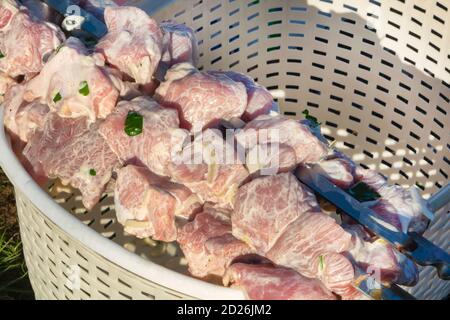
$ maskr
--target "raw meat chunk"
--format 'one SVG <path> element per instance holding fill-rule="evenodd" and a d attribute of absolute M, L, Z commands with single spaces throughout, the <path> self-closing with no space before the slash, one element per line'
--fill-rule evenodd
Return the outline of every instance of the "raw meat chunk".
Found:
<path fill-rule="evenodd" d="M 332 252 L 338 253 L 346 251 L 351 248 L 351 235 L 339 226 L 334 219 L 320 212 L 308 211 L 303 211 L 295 221 L 285 228 L 282 234 L 267 254 L 267 257 L 276 263 L 296 270 L 309 277 L 317 277 L 317 268 L 314 267 L 314 262 L 318 261 L 317 257 L 325 253 Z"/>
<path fill-rule="evenodd" d="M 10 24 L 13 18 L 19 11 L 19 6 L 15 0 L 2 0 L 0 4 L 0 32 L 5 32 L 10 26 Z"/>
<path fill-rule="evenodd" d="M 312 267 L 309 268 L 313 270 L 315 277 L 321 280 L 328 289 L 346 299 L 352 292 L 354 288 L 353 284 L 355 277 L 354 269 L 352 263 L 342 254 L 330 252 L 322 255 L 312 261 Z"/>
<path fill-rule="evenodd" d="M 335 159 L 330 159 L 319 162 L 315 168 L 318 173 L 325 175 L 328 179 L 339 187 L 343 189 L 347 189 L 354 184 L 354 175 L 353 164 L 346 159 L 340 158 L 333 158 Z"/>
<path fill-rule="evenodd" d="M 163 48 L 163 55 L 161 61 L 167 69 L 176 64 L 185 62 L 196 66 L 198 62 L 199 58 L 197 43 L 194 31 L 184 24 L 178 24 L 172 21 L 164 21 L 160 26 L 164 35 L 163 40 L 164 47 Z"/>
<path fill-rule="evenodd" d="M 425 201 L 420 195 L 418 189 L 414 186 L 408 189 L 396 185 L 388 186 L 386 179 L 374 171 L 364 169 L 359 166 L 356 170 L 356 181 L 360 181 L 365 183 L 379 194 L 381 197 L 376 203 L 371 206 L 371 209 L 378 214 L 378 217 L 392 227 L 405 233 L 412 231 L 422 234 L 428 226 L 429 220 L 433 218 L 433 213 L 428 209 Z"/>
<path fill-rule="evenodd" d="M 317 162 L 327 155 L 327 146 L 316 137 L 307 126 L 297 121 L 281 115 L 277 116 L 261 115 L 246 125 L 242 131 L 236 134 L 237 141 L 242 148 L 246 149 L 250 149 L 259 144 L 262 145 L 270 143 L 291 147 L 295 153 L 295 158 L 290 162 L 297 164 Z"/>
<path fill-rule="evenodd" d="M 4 123 L 9 132 L 17 136 L 22 142 L 27 142 L 38 129 L 43 129 L 46 117 L 49 112 L 48 106 L 37 101 L 29 103 L 23 101 L 23 95 L 26 88 L 22 85 L 17 84 L 10 88 L 5 97 L 5 104 Z"/>
<path fill-rule="evenodd" d="M 226 269 L 236 257 L 251 253 L 254 251 L 243 242 L 233 237 L 231 233 L 231 226 L 227 220 L 222 220 L 219 214 L 204 212 L 196 215 L 195 219 L 181 228 L 179 232 L 178 241 L 185 256 L 188 261 L 190 273 L 198 277 L 204 277 L 208 275 L 212 275 L 223 276 Z M 213 211 L 210 208 L 209 212 Z"/>
<path fill-rule="evenodd" d="M 115 191 L 115 202 L 118 221 L 125 226 L 125 231 L 140 238 L 152 237 L 156 240 L 160 240 L 169 242 L 176 240 L 177 234 L 175 222 L 175 217 L 178 216 L 185 218 L 189 218 L 201 208 L 201 204 L 197 196 L 184 186 L 173 183 L 162 177 L 156 175 L 146 168 L 129 165 L 118 172 Z"/>
<path fill-rule="evenodd" d="M 163 34 L 158 24 L 143 11 L 137 8 L 123 6 L 125 7 L 107 7 L 104 12 L 105 21 L 108 28 L 108 32 L 100 41 L 97 45 L 97 51 L 103 54 L 108 62 L 113 65 L 132 78 L 139 84 L 147 84 L 151 82 L 154 73 L 161 59 L 163 44 Z"/>
<path fill-rule="evenodd" d="M 228 269 L 224 279 L 224 284 L 227 285 L 231 283 L 233 287 L 239 288 L 243 290 L 248 298 L 254 300 L 334 300 L 337 298 L 318 280 L 305 277 L 291 269 L 265 264 L 256 265 L 240 263 L 235 263 Z"/>
<path fill-rule="evenodd" d="M 232 215 L 233 235 L 247 243 L 251 246 L 256 249 L 259 254 L 264 255 L 274 246 L 280 236 L 282 236 L 288 226 L 303 214 L 317 208 L 318 204 L 314 195 L 306 187 L 302 186 L 295 176 L 291 173 L 285 173 L 274 176 L 270 176 L 258 178 L 242 186 L 239 190 L 236 198 L 235 209 Z"/>
<path fill-rule="evenodd" d="M 1 72 L 0 73 L 0 102 L 1 104 L 4 100 L 4 97 L 6 94 L 9 88 L 15 83 L 14 79 L 11 78 L 5 74 Z"/>
<path fill-rule="evenodd" d="M 273 175 L 279 173 L 291 171 L 297 166 L 295 150 L 291 146 L 275 143 L 270 143 L 268 144 L 258 144 L 248 151 L 246 159 L 246 166 L 251 174 L 259 172 L 259 174 L 263 176 L 268 175 Z"/>
<path fill-rule="evenodd" d="M 156 91 L 156 97 L 164 106 L 174 108 L 178 110 L 180 114 L 181 126 L 192 131 L 198 131 L 216 125 L 220 119 L 229 120 L 233 118 L 242 116 L 247 106 L 247 95 L 245 87 L 242 83 L 236 82 L 231 79 L 226 75 L 213 72 L 201 72 L 196 69 L 190 63 L 182 63 L 176 65 L 169 69 L 166 75 L 165 80 Z"/>
<path fill-rule="evenodd" d="M 86 49 L 82 43 L 76 38 L 69 38 L 64 45 L 59 51 L 44 67 L 41 73 L 28 83 L 24 97 L 25 101 L 33 101 L 39 99 L 50 107 L 50 109 L 62 117 L 71 118 L 86 116 L 92 123 L 98 118 L 104 118 L 114 110 L 119 94 L 117 90 L 102 69 L 97 66 L 95 60 L 91 57 L 87 55 Z"/>
<path fill-rule="evenodd" d="M 53 113 L 48 115 L 43 131 L 33 135 L 23 153 L 35 168 L 41 168 L 49 178 L 60 178 L 63 184 L 68 184 L 81 191 L 83 204 L 88 210 L 92 209 L 99 200 L 111 178 L 113 170 L 118 166 L 119 162 L 117 157 L 110 149 L 102 137 L 98 134 L 96 124 L 89 128 L 87 118 L 68 119 L 62 118 Z"/>
<path fill-rule="evenodd" d="M 381 283 L 395 283 L 401 285 L 414 286 L 418 280 L 418 270 L 415 264 L 405 256 L 397 251 L 392 245 L 381 239 L 371 237 L 360 224 L 359 225 L 345 226 L 345 230 L 352 234 L 353 248 L 348 251 L 352 262 L 360 268 L 370 274 L 375 271 L 379 274 Z"/>
<path fill-rule="evenodd" d="M 139 97 L 129 101 L 123 101 L 118 104 L 117 108 L 100 126 L 99 132 L 105 139 L 112 149 L 123 162 L 142 164 L 149 168 L 153 172 L 162 176 L 168 176 L 168 167 L 172 160 L 172 156 L 181 150 L 184 142 L 189 134 L 183 130 L 179 129 L 179 121 L 177 112 L 175 110 L 163 108 L 156 102 L 148 98 Z M 127 117 L 131 113 L 136 113 L 143 117 L 143 124 L 142 133 L 136 136 L 129 136 L 125 131 L 125 125 Z"/>
<path fill-rule="evenodd" d="M 54 25 L 46 22 L 40 22 L 34 21 L 25 7 L 16 8 L 11 1 L 3 1 L 0 5 L 0 50 L 1 54 L 0 63 L 0 71 L 12 77 L 16 77 L 21 75 L 30 76 L 40 72 L 43 67 L 46 60 L 65 39 L 64 35 L 60 29 Z"/>
<path fill-rule="evenodd" d="M 247 122 L 251 121 L 255 119 L 261 115 L 268 114 L 271 110 L 275 109 L 275 103 L 272 96 L 268 90 L 264 87 L 256 83 L 253 79 L 246 75 L 231 71 L 223 72 L 234 81 L 243 83 L 245 85 L 247 92 L 247 99 L 248 97 L 247 106 L 245 112 L 242 117 L 243 120 Z"/>
<path fill-rule="evenodd" d="M 227 208 L 232 208 L 238 187 L 246 180 L 249 175 L 233 146 L 233 141 L 225 141 L 220 132 L 216 130 L 208 129 L 200 135 L 196 137 L 194 141 L 188 144 L 174 160 L 169 166 L 169 174 L 174 181 L 185 185 L 198 195 L 205 202 L 212 202 Z"/>

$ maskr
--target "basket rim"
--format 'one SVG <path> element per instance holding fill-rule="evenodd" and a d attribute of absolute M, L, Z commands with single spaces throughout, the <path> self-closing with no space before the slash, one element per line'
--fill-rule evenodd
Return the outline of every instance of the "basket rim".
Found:
<path fill-rule="evenodd" d="M 42 214 L 69 235 L 91 250 L 113 263 L 133 273 L 138 276 L 172 290 L 200 299 L 223 300 L 241 300 L 245 299 L 243 292 L 237 289 L 220 286 L 182 274 L 143 258 L 127 250 L 118 244 L 104 237 L 83 223 L 54 201 L 30 176 L 19 161 L 10 147 L 3 122 L 5 105 L 0 105 L 0 165 L 14 186 L 23 192 L 26 196 Z M 181 292 L 179 288 L 184 288 Z"/>

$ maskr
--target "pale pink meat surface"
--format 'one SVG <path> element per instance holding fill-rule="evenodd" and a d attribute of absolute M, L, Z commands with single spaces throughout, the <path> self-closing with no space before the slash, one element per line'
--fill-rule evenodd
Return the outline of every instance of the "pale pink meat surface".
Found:
<path fill-rule="evenodd" d="M 0 71 L 12 77 L 16 77 L 21 75 L 30 76 L 40 72 L 43 67 L 46 60 L 61 43 L 65 38 L 61 30 L 55 25 L 45 22 L 34 21 L 25 7 L 15 8 L 12 6 L 10 1 L 3 1 L 0 5 L 0 51 L 3 56 L 0 60 Z"/>
<path fill-rule="evenodd" d="M 357 166 L 356 171 L 356 181 L 363 182 L 376 191 L 381 197 L 378 201 L 370 207 L 378 216 L 382 220 L 394 228 L 403 232 L 414 231 L 421 234 L 425 231 L 428 225 L 429 221 L 423 213 L 426 207 L 415 185 L 407 189 L 397 185 L 388 185 L 387 181 L 383 176 L 372 170 L 367 170 Z"/>
<path fill-rule="evenodd" d="M 202 135 L 197 137 L 194 141 L 186 145 L 180 153 L 169 166 L 169 174 L 174 181 L 185 185 L 198 195 L 205 202 L 212 202 L 217 204 L 226 208 L 232 208 L 238 187 L 248 178 L 249 174 L 243 164 L 242 160 L 236 152 L 232 144 L 222 138 L 221 133 L 215 130 L 207 129 Z"/>
<path fill-rule="evenodd" d="M 222 220 L 219 214 L 211 213 L 212 209 L 208 212 L 204 212 L 197 214 L 194 220 L 185 225 L 179 230 L 178 241 L 189 265 L 189 270 L 191 274 L 197 277 L 204 277 L 208 275 L 212 275 L 223 276 L 227 268 L 234 258 L 254 252 L 253 250 L 243 242 L 232 236 L 231 231 L 231 226 L 226 219 Z"/>
<path fill-rule="evenodd" d="M 233 235 L 249 244 L 256 249 L 258 253 L 264 255 L 274 246 L 278 239 L 286 230 L 289 225 L 305 213 L 317 208 L 318 204 L 314 195 L 306 187 L 302 186 L 295 176 L 291 173 L 285 173 L 276 175 L 258 178 L 242 186 L 239 190 L 236 198 L 235 209 L 232 215 Z"/>
<path fill-rule="evenodd" d="M 163 46 L 163 35 L 161 30 L 157 23 L 142 10 L 134 7 L 107 7 L 104 12 L 105 21 L 108 28 L 108 32 L 100 41 L 97 45 L 96 49 L 105 56 L 107 61 L 134 79 L 139 84 L 146 84 L 151 82 L 154 73 L 161 59 Z"/>
<path fill-rule="evenodd" d="M 412 286 L 416 284 L 418 280 L 418 270 L 415 264 L 405 256 L 397 251 L 392 245 L 381 239 L 371 237 L 364 229 L 361 225 L 353 225 L 349 226 L 344 226 L 345 230 L 352 234 L 353 248 L 348 251 L 351 261 L 368 274 L 375 272 L 379 275 L 381 282 L 390 284 L 391 283 L 402 285 Z"/>
<path fill-rule="evenodd" d="M 254 120 L 248 123 L 241 132 L 237 133 L 236 137 L 237 141 L 243 148 L 248 149 L 252 148 L 258 144 L 279 143 L 277 144 L 289 146 L 294 150 L 296 156 L 294 160 L 296 164 L 311 163 L 317 162 L 327 155 L 328 150 L 326 145 L 316 137 L 309 127 L 297 121 L 281 115 L 277 116 L 261 115 Z"/>
<path fill-rule="evenodd" d="M 225 72 L 225 74 L 236 82 L 240 82 L 244 84 L 246 88 L 247 92 L 247 99 L 248 97 L 247 106 L 245 112 L 242 117 L 243 120 L 247 122 L 251 121 L 261 115 L 268 114 L 274 107 L 275 103 L 272 96 L 268 90 L 264 87 L 255 82 L 253 79 L 246 75 L 241 73 L 230 71 Z"/>
<path fill-rule="evenodd" d="M 0 102 L 1 104 L 4 100 L 4 97 L 6 94 L 9 88 L 14 84 L 15 84 L 15 80 L 10 77 L 7 75 L 1 72 L 0 73 Z"/>
<path fill-rule="evenodd" d="M 266 144 L 259 144 L 248 150 L 246 158 L 246 166 L 251 174 L 257 172 L 261 175 L 272 175 L 278 173 L 293 171 L 292 170 L 297 166 L 295 150 L 291 146 L 277 143 L 270 143 Z"/>
<path fill-rule="evenodd" d="M 345 159 L 340 158 L 331 159 L 322 161 L 318 163 L 317 173 L 325 175 L 328 179 L 339 187 L 343 189 L 347 189 L 354 184 L 354 180 L 353 165 Z"/>
<path fill-rule="evenodd" d="M 69 38 L 56 55 L 51 58 L 49 62 L 45 65 L 40 74 L 28 82 L 24 96 L 24 100 L 31 101 L 39 99 L 44 103 L 48 104 L 51 110 L 66 118 L 75 118 L 84 116 L 89 118 L 90 122 L 94 122 L 98 118 L 104 118 L 114 110 L 119 95 L 118 91 L 113 85 L 109 78 L 100 67 L 96 65 L 95 59 L 88 55 L 85 47 L 77 38 Z M 82 91 L 83 87 L 86 91 Z"/>
<path fill-rule="evenodd" d="M 37 130 L 42 129 L 44 125 L 46 117 L 49 112 L 48 106 L 37 101 L 29 103 L 23 101 L 24 86 L 18 84 L 11 87 L 6 94 L 4 104 L 5 108 L 4 119 L 4 126 L 8 129 L 10 134 L 13 134 L 19 138 L 22 142 L 27 142 Z"/>
<path fill-rule="evenodd" d="M 111 148 L 123 162 L 142 164 L 146 166 L 153 172 L 159 175 L 168 176 L 168 167 L 172 160 L 172 156 L 181 149 L 184 142 L 189 134 L 183 130 L 179 129 L 179 120 L 176 110 L 163 108 L 155 101 L 144 97 L 139 97 L 129 101 L 123 101 L 118 104 L 117 108 L 100 126 L 99 131 Z M 130 112 L 135 112 L 139 114 L 143 117 L 143 128 L 142 133 L 136 136 L 129 136 L 125 131 L 125 125 L 127 117 Z"/>
<path fill-rule="evenodd" d="M 171 182 L 167 179 L 156 175 L 144 167 L 130 165 L 119 170 L 115 191 L 115 198 L 116 212 L 119 223 L 125 226 L 125 231 L 140 238 L 152 237 L 156 240 L 168 241 L 168 242 L 176 240 L 177 234 L 175 219 L 176 215 L 187 219 L 197 212 L 201 209 L 201 204 L 197 196 L 184 186 Z"/>
<path fill-rule="evenodd" d="M 45 123 L 43 132 L 35 134 L 29 142 L 23 153 L 34 166 L 41 166 L 48 177 L 53 178 L 60 178 L 62 182 L 80 190 L 84 206 L 89 210 L 97 204 L 111 178 L 113 170 L 119 165 L 119 160 L 99 134 L 96 125 L 89 127 L 86 118 L 70 119 L 61 118 L 55 114 L 49 114 Z"/>
<path fill-rule="evenodd" d="M 303 211 L 298 218 L 289 225 L 268 252 L 267 257 L 279 265 L 283 265 L 294 269 L 309 277 L 317 277 L 317 271 L 313 266 L 317 259 L 320 255 L 329 252 L 343 252 L 351 248 L 351 235 L 339 226 L 334 219 L 320 212 L 314 211 Z"/>
<path fill-rule="evenodd" d="M 321 280 L 328 289 L 346 299 L 346 297 L 353 291 L 354 287 L 355 273 L 354 268 L 350 260 L 341 253 L 327 252 L 312 261 L 313 269 L 315 269 L 316 276 L 315 277 Z"/>
<path fill-rule="evenodd" d="M 164 106 L 177 109 L 180 114 L 181 126 L 186 129 L 196 131 L 216 125 L 220 119 L 229 120 L 237 117 L 241 117 L 245 111 L 247 104 L 247 95 L 245 87 L 242 83 L 234 81 L 224 74 L 201 72 L 196 69 L 190 63 L 182 63 L 176 65 L 169 69 L 166 75 L 165 80 L 156 91 L 156 97 Z"/>
<path fill-rule="evenodd" d="M 13 17 L 19 12 L 19 7 L 18 3 L 14 0 L 3 0 L 0 5 L 0 32 L 4 32 L 8 29 Z"/>
<path fill-rule="evenodd" d="M 196 66 L 199 59 L 197 40 L 194 31 L 186 25 L 177 23 L 172 21 L 165 21 L 160 24 L 160 26 L 164 35 L 163 40 L 163 55 L 161 61 L 163 63 L 169 68 L 176 64 L 186 62 Z"/>
<path fill-rule="evenodd" d="M 318 280 L 305 277 L 291 269 L 265 264 L 256 265 L 240 263 L 235 263 L 227 271 L 224 281 L 224 285 L 232 284 L 232 287 L 239 288 L 244 291 L 249 299 L 256 300 L 334 300 L 337 298 Z"/>

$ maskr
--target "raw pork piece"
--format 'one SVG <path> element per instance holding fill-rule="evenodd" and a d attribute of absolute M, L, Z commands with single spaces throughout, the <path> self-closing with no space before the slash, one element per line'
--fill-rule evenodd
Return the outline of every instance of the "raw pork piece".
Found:
<path fill-rule="evenodd" d="M 275 108 L 275 103 L 272 96 L 268 90 L 264 87 L 255 82 L 252 78 L 244 74 L 231 71 L 223 72 L 234 81 L 243 83 L 245 85 L 247 92 L 247 99 L 248 97 L 247 106 L 245 112 L 242 117 L 243 120 L 247 122 L 251 121 L 255 119 L 261 115 L 268 114 L 271 110 Z"/>
<path fill-rule="evenodd" d="M 293 270 L 268 264 L 262 264 L 256 265 L 240 263 L 236 263 L 229 267 L 224 278 L 224 285 L 232 284 L 232 287 L 239 288 L 243 290 L 248 298 L 254 300 L 334 300 L 337 298 L 318 280 L 305 277 Z"/>
<path fill-rule="evenodd" d="M 269 251 L 286 230 L 286 228 L 303 214 L 307 212 L 318 208 L 318 204 L 314 195 L 307 188 L 302 185 L 292 173 L 277 174 L 279 175 L 257 178 L 239 188 L 235 203 L 235 209 L 232 216 L 233 235 L 247 243 L 252 247 L 256 249 L 259 254 L 264 255 Z M 312 225 L 313 229 L 319 226 Z"/>
<path fill-rule="evenodd" d="M 143 11 L 137 8 L 123 6 L 125 7 L 107 7 L 104 12 L 105 20 L 108 29 L 108 33 L 103 37 L 97 45 L 97 51 L 103 54 L 108 62 L 122 71 L 132 78 L 139 84 L 146 84 L 150 83 L 161 59 L 163 46 L 163 34 L 158 24 Z"/>
<path fill-rule="evenodd" d="M 236 139 L 240 147 L 247 150 L 253 148 L 258 145 L 273 144 L 280 146 L 280 152 L 285 152 L 287 147 L 291 147 L 296 155 L 290 160 L 281 154 L 279 155 L 280 159 L 285 159 L 282 164 L 286 167 L 291 167 L 300 164 L 317 162 L 327 155 L 327 146 L 316 137 L 311 131 L 309 127 L 297 121 L 281 115 L 277 116 L 261 115 L 246 125 L 243 130 L 236 134 Z"/>
<path fill-rule="evenodd" d="M 117 157 L 97 131 L 97 124 L 89 127 L 87 118 L 65 119 L 53 113 L 48 115 L 43 131 L 35 134 L 29 142 L 23 153 L 35 168 L 41 167 L 49 178 L 60 178 L 63 184 L 71 186 L 80 190 L 84 206 L 90 211 L 97 204 L 111 178 L 113 170 L 120 164 Z"/>
<path fill-rule="evenodd" d="M 296 165 L 296 156 L 295 151 L 291 146 L 275 143 L 271 143 L 267 144 L 258 144 L 249 150 L 246 157 L 246 166 L 251 174 L 258 173 L 262 176 L 273 175 L 279 173 L 292 171 Z"/>
<path fill-rule="evenodd" d="M 352 285 L 354 278 L 354 270 L 350 261 L 345 257 L 339 253 L 347 250 L 351 248 L 351 236 L 338 225 L 335 220 L 320 212 L 312 212 L 304 212 L 300 217 L 289 225 L 272 248 L 266 255 L 271 260 L 277 264 L 289 267 L 308 277 L 320 279 L 328 289 L 339 295 L 346 294 L 349 289 Z"/>
<path fill-rule="evenodd" d="M 231 226 L 227 218 L 222 220 L 222 213 L 216 213 L 210 208 L 208 212 L 204 212 L 197 214 L 194 220 L 182 227 L 179 231 L 178 241 L 184 254 L 188 262 L 190 273 L 197 277 L 204 277 L 208 275 L 212 275 L 223 276 L 226 269 L 234 259 L 240 256 L 248 254 L 254 251 L 243 242 L 233 237 L 231 233 Z"/>
<path fill-rule="evenodd" d="M 146 168 L 129 165 L 118 172 L 115 191 L 115 203 L 118 222 L 125 226 L 125 231 L 140 238 L 152 237 L 156 240 L 166 241 L 168 242 L 176 240 L 177 234 L 175 222 L 175 217 L 178 216 L 188 219 L 195 213 L 201 209 L 201 204 L 197 196 L 184 186 L 170 182 L 169 180 L 154 174 Z"/>
<path fill-rule="evenodd" d="M 243 165 L 243 161 L 236 152 L 234 148 L 234 141 L 225 141 L 218 130 L 208 129 L 185 147 L 169 166 L 169 176 L 175 181 L 185 185 L 198 195 L 205 202 L 210 202 L 215 203 L 224 208 L 232 208 L 237 191 L 239 186 L 248 178 L 249 174 Z"/>
<path fill-rule="evenodd" d="M 156 97 L 164 106 L 174 108 L 178 110 L 180 114 L 181 126 L 192 131 L 198 131 L 216 125 L 220 119 L 229 120 L 237 117 L 241 117 L 245 110 L 247 105 L 247 95 L 245 87 L 242 83 L 234 81 L 224 74 L 219 74 L 216 72 L 200 72 L 195 67 L 188 63 L 182 63 L 176 65 L 169 69 L 165 77 L 165 80 L 156 91 Z"/>
<path fill-rule="evenodd" d="M 28 103 L 23 100 L 23 95 L 25 91 L 24 85 L 16 84 L 10 88 L 5 97 L 5 104 L 4 123 L 10 134 L 13 134 L 18 137 L 21 141 L 26 142 L 31 138 L 36 131 L 42 129 L 44 125 L 46 117 L 49 112 L 48 106 L 37 101 Z"/>
<path fill-rule="evenodd" d="M 149 98 L 139 97 L 129 101 L 122 101 L 118 104 L 117 108 L 100 126 L 99 132 L 105 139 L 112 149 L 123 162 L 129 163 L 142 164 L 149 168 L 153 172 L 162 176 L 169 176 L 168 167 L 172 160 L 172 156 L 182 149 L 182 146 L 189 134 L 183 130 L 179 129 L 179 119 L 176 110 L 163 108 L 156 102 Z M 128 114 L 133 112 L 140 114 L 143 118 L 143 128 L 142 133 L 136 136 L 129 136 L 125 131 L 125 124 Z"/>
<path fill-rule="evenodd" d="M 380 276 L 380 281 L 387 284 L 394 283 L 401 285 L 414 286 L 418 280 L 418 270 L 415 264 L 405 256 L 397 251 L 394 247 L 382 239 L 371 237 L 361 225 L 352 225 L 350 226 L 344 226 L 345 230 L 352 234 L 353 248 L 348 251 L 351 261 L 363 270 L 370 274 L 374 272 Z"/>
<path fill-rule="evenodd" d="M 343 189 L 347 189 L 354 184 L 354 168 L 353 163 L 346 159 L 342 158 L 336 158 L 320 161 L 315 168 L 317 173 L 325 175 L 328 179 L 339 187 Z"/>
<path fill-rule="evenodd" d="M 15 77 L 23 75 L 28 77 L 40 72 L 43 67 L 46 60 L 64 40 L 65 36 L 59 28 L 52 24 L 45 22 L 34 21 L 25 7 L 14 8 L 11 1 L 2 1 L 0 9 L 0 50 L 2 58 L 0 58 L 0 71 L 12 77 Z"/>
<path fill-rule="evenodd" d="M 284 232 L 279 237 L 276 242 L 267 253 L 267 257 L 271 260 L 280 265 L 292 268 L 309 277 L 317 277 L 317 269 L 314 264 L 322 254 L 329 253 L 338 253 L 346 251 L 351 248 L 351 235 L 338 225 L 334 219 L 320 212 L 312 210 L 300 212 L 297 219 L 284 228 Z"/>
<path fill-rule="evenodd" d="M 356 170 L 356 181 L 360 181 L 365 183 L 379 194 L 382 197 L 370 207 L 374 212 L 378 214 L 378 218 L 386 223 L 388 227 L 396 229 L 405 233 L 412 231 L 422 234 L 428 226 L 429 220 L 433 218 L 433 214 L 427 207 L 425 200 L 420 196 L 419 191 L 415 186 L 407 189 L 397 185 L 390 186 L 384 177 L 374 171 L 364 169 L 359 166 Z"/>
<path fill-rule="evenodd" d="M 0 103 L 2 103 L 7 92 L 10 87 L 15 83 L 14 79 L 11 78 L 5 74 L 1 72 L 0 73 Z"/>
<path fill-rule="evenodd" d="M 160 24 L 160 26 L 164 35 L 163 40 L 163 55 L 161 61 L 167 69 L 176 64 L 186 62 L 196 66 L 198 62 L 199 58 L 197 42 L 194 31 L 184 24 L 178 24 L 172 21 L 165 21 Z"/>
<path fill-rule="evenodd" d="M 5 32 L 9 27 L 13 17 L 19 12 L 19 6 L 15 0 L 2 0 L 0 4 L 0 32 Z"/>
<path fill-rule="evenodd" d="M 58 52 L 44 67 L 41 73 L 30 81 L 27 86 L 24 99 L 28 101 L 33 101 L 39 99 L 50 107 L 51 110 L 66 118 L 88 117 L 92 123 L 98 118 L 104 118 L 114 110 L 119 94 L 108 77 L 101 68 L 96 65 L 95 59 L 87 55 L 86 47 L 76 38 L 69 38 L 64 45 Z"/>

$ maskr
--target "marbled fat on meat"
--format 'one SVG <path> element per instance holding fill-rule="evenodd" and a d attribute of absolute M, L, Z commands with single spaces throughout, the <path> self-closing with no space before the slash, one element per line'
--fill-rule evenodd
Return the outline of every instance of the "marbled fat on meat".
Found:
<path fill-rule="evenodd" d="M 192 142 L 187 144 L 168 167 L 169 174 L 174 181 L 185 185 L 198 195 L 205 202 L 212 202 L 226 208 L 232 208 L 238 187 L 248 178 L 249 174 L 243 165 L 243 161 L 236 152 L 232 143 L 223 139 L 222 134 L 216 130 L 208 129 L 198 136 Z"/>
<path fill-rule="evenodd" d="M 125 231 L 140 238 L 152 237 L 156 240 L 168 241 L 168 242 L 176 240 L 177 234 L 175 219 L 176 216 L 188 219 L 201 209 L 201 203 L 197 196 L 191 192 L 188 188 L 170 181 L 166 178 L 158 176 L 144 167 L 139 167 L 130 165 L 119 170 L 115 191 L 115 198 L 116 212 L 119 223 L 125 226 Z"/>
<path fill-rule="evenodd" d="M 46 117 L 49 112 L 48 106 L 37 101 L 28 103 L 23 100 L 23 94 L 26 88 L 22 85 L 16 84 L 9 89 L 6 95 L 4 104 L 5 108 L 4 117 L 4 126 L 8 129 L 10 134 L 13 134 L 21 140 L 21 141 L 26 142 L 33 136 L 36 131 L 42 129 L 44 126 Z"/>
<path fill-rule="evenodd" d="M 258 178 L 242 186 L 238 191 L 235 204 L 235 209 L 232 215 L 233 235 L 249 244 L 256 249 L 258 253 L 264 255 L 271 249 L 278 239 L 285 231 L 287 227 L 304 213 L 318 208 L 318 204 L 314 195 L 306 187 L 302 186 L 295 176 L 291 173 L 285 173 L 277 175 Z"/>
<path fill-rule="evenodd" d="M 268 114 L 273 108 L 274 110 L 276 104 L 272 96 L 268 90 L 264 87 L 255 82 L 253 79 L 246 75 L 241 73 L 230 71 L 222 72 L 233 80 L 241 83 L 245 85 L 247 92 L 247 99 L 248 97 L 247 106 L 245 112 L 242 117 L 243 120 L 247 122 L 251 121 L 261 115 Z"/>
<path fill-rule="evenodd" d="M 33 101 L 39 98 L 42 103 L 46 103 L 51 110 L 66 118 L 88 117 L 90 122 L 95 122 L 97 118 L 104 118 L 114 110 L 119 94 L 118 90 L 114 86 L 109 78 L 100 67 L 96 65 L 95 59 L 88 55 L 85 47 L 77 38 L 69 38 L 64 45 L 59 51 L 44 67 L 40 74 L 28 82 L 24 96 L 25 101 Z M 84 94 L 79 90 L 85 89 Z"/>
<path fill-rule="evenodd" d="M 99 134 L 96 125 L 89 127 L 87 118 L 67 119 L 61 118 L 53 113 L 48 115 L 43 131 L 34 135 L 24 150 L 24 154 L 35 168 L 41 168 L 49 178 L 60 178 L 63 184 L 68 184 L 80 190 L 84 206 L 90 210 L 97 204 L 105 190 L 107 184 L 111 179 L 113 170 L 119 165 L 119 160 Z"/>
<path fill-rule="evenodd" d="M 0 51 L 3 56 L 0 60 L 0 71 L 12 77 L 22 76 L 21 75 L 29 77 L 34 75 L 42 70 L 45 61 L 64 40 L 65 36 L 59 28 L 51 23 L 35 21 L 30 15 L 25 7 L 19 7 L 12 1 L 6 0 L 1 2 L 0 7 Z"/>
<path fill-rule="evenodd" d="M 224 278 L 224 285 L 232 284 L 232 287 L 239 288 L 244 291 L 249 299 L 258 300 L 336 300 L 336 297 L 318 280 L 305 277 L 291 269 L 265 264 L 256 265 L 240 263 L 236 263 L 229 268 Z"/>
<path fill-rule="evenodd" d="M 137 8 L 123 6 L 125 7 L 106 7 L 104 14 L 106 24 L 108 28 L 108 32 L 100 41 L 96 46 L 96 50 L 104 55 L 107 61 L 135 80 L 139 84 L 146 84 L 150 83 L 161 59 L 163 46 L 163 34 L 158 24 L 143 11 Z"/>
<path fill-rule="evenodd" d="M 189 134 L 183 130 L 179 129 L 179 120 L 176 110 L 163 108 L 155 101 L 148 98 L 139 97 L 129 101 L 121 101 L 117 106 L 117 108 L 100 126 L 99 132 L 105 139 L 111 148 L 124 163 L 139 163 L 145 165 L 153 172 L 162 176 L 168 176 L 168 167 L 172 160 L 172 156 L 182 149 L 182 146 Z M 136 136 L 129 136 L 125 131 L 125 124 L 127 117 L 130 112 L 135 112 L 139 114 L 143 117 L 143 126 L 142 133 Z"/>
<path fill-rule="evenodd" d="M 201 72 L 188 63 L 182 63 L 176 65 L 169 69 L 166 75 L 165 80 L 156 91 L 157 100 L 164 106 L 174 108 L 178 110 L 180 114 L 181 126 L 189 130 L 198 131 L 216 125 L 220 119 L 229 120 L 241 116 L 245 111 L 247 104 L 247 95 L 245 87 L 242 83 L 234 81 L 224 74 L 219 74 L 212 72 Z"/>
<path fill-rule="evenodd" d="M 254 252 L 248 245 L 232 236 L 231 231 L 231 225 L 227 219 L 221 219 L 221 214 L 216 214 L 212 208 L 207 212 L 203 212 L 196 215 L 195 219 L 184 226 L 180 229 L 178 239 L 182 250 L 185 255 L 189 265 L 189 270 L 194 276 L 201 277 L 212 275 L 223 276 L 227 267 L 231 264 L 232 260 L 240 256 Z"/>
<path fill-rule="evenodd" d="M 165 21 L 160 24 L 163 34 L 163 53 L 161 61 L 168 68 L 172 67 L 173 65 L 186 62 L 196 66 L 199 59 L 197 40 L 194 31 L 184 24 L 178 24 L 172 21 Z"/>
<path fill-rule="evenodd" d="M 296 165 L 306 163 L 314 163 L 322 159 L 328 152 L 327 146 L 315 136 L 309 127 L 297 121 L 281 115 L 277 116 L 261 115 L 246 125 L 243 130 L 237 133 L 236 139 L 240 146 L 245 149 L 251 149 L 258 145 L 273 144 L 277 144 L 281 146 L 291 147 L 295 153 L 295 157 L 291 162 Z"/>

